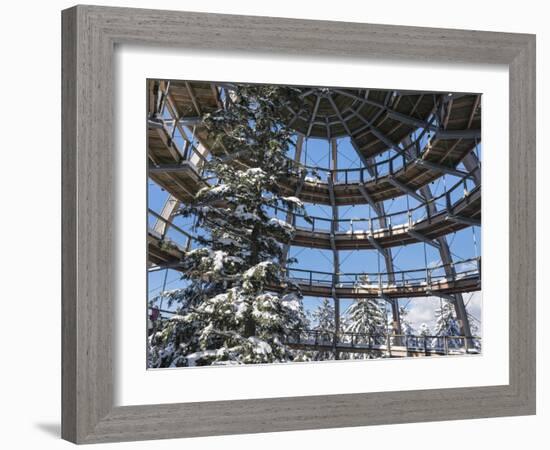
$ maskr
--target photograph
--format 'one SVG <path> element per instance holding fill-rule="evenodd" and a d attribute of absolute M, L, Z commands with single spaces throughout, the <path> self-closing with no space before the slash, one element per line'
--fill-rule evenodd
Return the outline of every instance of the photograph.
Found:
<path fill-rule="evenodd" d="M 476 93 L 258 84 L 186 80 L 146 79 L 147 178 L 147 369 L 275 363 L 311 363 L 324 361 L 481 355 L 482 351 L 481 228 L 481 94 Z"/>

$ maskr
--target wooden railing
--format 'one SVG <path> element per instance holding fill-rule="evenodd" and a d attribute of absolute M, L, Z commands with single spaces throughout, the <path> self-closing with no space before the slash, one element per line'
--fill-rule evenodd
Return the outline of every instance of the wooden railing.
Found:
<path fill-rule="evenodd" d="M 322 286 L 327 285 L 337 287 L 358 287 L 365 286 L 382 289 L 389 286 L 404 287 L 424 285 L 428 288 L 435 283 L 475 278 L 479 278 L 481 273 L 481 258 L 477 257 L 446 264 L 441 264 L 436 266 L 417 269 L 403 270 L 391 272 L 368 272 L 346 273 L 337 273 L 288 267 L 286 269 L 288 280 L 303 286 Z"/>
<path fill-rule="evenodd" d="M 329 347 L 333 350 L 350 353 L 363 351 L 382 352 L 390 356 L 392 351 L 396 352 L 435 353 L 439 354 L 480 353 L 482 340 L 480 336 L 437 335 L 389 334 L 369 334 L 343 331 L 338 333 L 328 330 L 302 329 L 300 330 L 286 330 L 284 339 L 284 343 L 288 345 L 320 351 Z M 170 319 L 176 312 L 156 308 L 155 320 L 150 322 L 150 331 L 157 329 L 162 322 Z M 150 318 L 155 308 L 149 307 Z"/>
<path fill-rule="evenodd" d="M 452 215 L 454 210 L 459 203 L 481 189 L 480 185 L 468 187 L 468 178 L 465 177 L 443 193 L 416 206 L 403 210 L 369 218 L 357 218 L 339 219 L 335 221 L 331 218 L 299 213 L 282 208 L 273 207 L 275 215 L 281 213 L 285 216 L 290 213 L 295 227 L 313 232 L 329 232 L 334 229 L 342 231 L 344 227 L 348 228 L 347 233 L 354 234 L 367 232 L 371 233 L 376 230 L 386 229 L 391 230 L 396 227 L 406 226 L 411 227 L 417 222 L 423 220 L 430 220 L 434 214 L 446 213 Z M 445 209 L 436 210 L 438 204 L 444 203 Z M 436 212 L 432 213 L 431 208 L 435 206 Z M 386 227 L 380 226 L 385 222 Z"/>
<path fill-rule="evenodd" d="M 445 354 L 462 353 L 479 353 L 481 349 L 481 337 L 477 336 L 431 335 L 385 334 L 369 334 L 346 332 L 336 333 L 328 330 L 307 330 L 289 331 L 285 342 L 290 345 L 316 348 L 329 346 L 339 351 L 350 352 L 357 350 L 363 350 L 386 352 L 407 350 L 417 352 Z"/>

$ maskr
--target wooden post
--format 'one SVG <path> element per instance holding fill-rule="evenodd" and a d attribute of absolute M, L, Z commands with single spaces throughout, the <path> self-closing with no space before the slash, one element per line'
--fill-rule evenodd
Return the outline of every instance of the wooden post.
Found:
<path fill-rule="evenodd" d="M 339 353 L 337 350 L 337 346 L 339 341 L 340 327 L 340 300 L 336 295 L 336 286 L 339 282 L 340 263 L 339 262 L 339 253 L 335 245 L 335 234 L 338 230 L 338 208 L 336 205 L 334 190 L 334 183 L 336 182 L 337 174 L 337 142 L 335 138 L 330 139 L 331 167 L 331 171 L 329 181 L 329 191 L 332 209 L 331 240 L 331 245 L 333 253 L 333 285 L 332 290 L 335 307 L 335 330 L 333 343 L 334 355 L 335 359 L 339 360 Z"/>
<path fill-rule="evenodd" d="M 301 157 L 304 139 L 304 136 L 300 134 L 297 138 L 295 150 L 295 156 L 294 161 L 299 164 Z M 286 262 L 288 257 L 288 253 L 290 248 L 290 243 L 285 245 L 281 259 L 281 265 L 286 267 Z M 286 217 L 286 222 L 291 224 L 295 227 L 295 216 L 293 213 L 292 207 L 290 207 Z M 299 196 L 303 186 L 303 183 L 299 182 L 294 193 L 297 198 Z"/>
<path fill-rule="evenodd" d="M 455 300 L 453 304 L 457 317 L 461 324 L 461 332 L 466 338 L 471 337 L 471 333 L 469 321 L 462 294 L 458 293 L 459 294 L 452 294 Z M 437 239 L 441 259 L 444 265 L 445 274 L 448 279 L 455 280 L 456 276 L 454 266 L 452 266 L 452 258 L 449 246 L 446 237 L 444 236 Z M 428 200 L 427 205 L 428 213 L 436 213 L 435 204 L 428 202 L 433 199 L 432 193 L 430 187 L 427 185 L 420 189 L 423 196 Z"/>

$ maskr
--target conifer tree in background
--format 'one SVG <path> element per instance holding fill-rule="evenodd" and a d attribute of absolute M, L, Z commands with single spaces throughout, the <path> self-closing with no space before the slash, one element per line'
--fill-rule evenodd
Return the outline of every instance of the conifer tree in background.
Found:
<path fill-rule="evenodd" d="M 472 336 L 479 336 L 480 332 L 480 330 L 478 324 L 476 323 L 477 319 L 472 315 L 469 313 L 468 312 L 468 317 L 470 328 L 470 329 Z"/>
<path fill-rule="evenodd" d="M 414 335 L 416 331 L 415 330 L 411 323 L 407 318 L 408 314 L 408 310 L 405 307 L 401 306 L 399 308 L 400 323 L 401 325 L 402 334 L 406 336 L 410 335 Z"/>
<path fill-rule="evenodd" d="M 317 332 L 320 341 L 327 341 L 331 342 L 335 331 L 335 309 L 331 301 L 327 298 L 323 298 L 322 302 L 311 314 L 312 320 L 314 323 L 313 329 Z"/>
<path fill-rule="evenodd" d="M 432 332 L 428 325 L 426 323 L 422 323 L 419 330 L 419 335 L 423 337 L 430 336 L 432 335 Z"/>
<path fill-rule="evenodd" d="M 402 335 L 406 336 L 409 335 L 414 335 L 416 331 L 409 320 L 407 318 L 409 311 L 403 306 L 399 306 L 399 317 Z M 388 316 L 387 321 L 387 333 L 390 335 L 394 333 L 395 326 L 394 321 L 392 316 Z"/>
<path fill-rule="evenodd" d="M 456 318 L 456 315 L 453 304 L 447 301 L 443 301 L 440 307 L 436 309 L 435 314 L 436 321 L 434 333 L 437 336 L 460 336 L 461 334 L 459 324 Z"/>
<path fill-rule="evenodd" d="M 369 298 L 355 300 L 350 306 L 345 313 L 347 326 L 344 330 L 348 333 L 355 333 L 359 336 L 354 337 L 356 343 L 361 344 L 368 344 L 370 341 L 373 345 L 377 345 L 385 343 L 384 337 L 387 333 L 387 329 L 385 305 L 382 300 Z M 356 354 L 353 358 L 365 358 L 380 357 L 382 354 L 380 350 L 373 350 L 372 352 Z"/>
<path fill-rule="evenodd" d="M 315 341 L 319 344 L 329 345 L 333 343 L 335 328 L 335 309 L 331 301 L 327 298 L 323 298 L 322 302 L 311 314 L 311 322 L 314 324 L 312 329 L 316 332 Z M 320 351 L 313 352 L 313 359 L 317 361 L 334 359 L 334 352 Z"/>
<path fill-rule="evenodd" d="M 307 324 L 299 292 L 292 285 L 280 294 L 271 291 L 270 287 L 286 285 L 281 264 L 284 258 L 284 246 L 290 242 L 295 231 L 292 225 L 276 217 L 273 208 L 286 208 L 305 214 L 302 203 L 296 197 L 284 197 L 279 193 L 278 182 L 291 176 L 291 168 L 285 156 L 292 145 L 291 130 L 285 126 L 283 115 L 289 105 L 296 108 L 299 92 L 287 87 L 237 85 L 226 107 L 203 117 L 212 148 L 223 149 L 224 156 L 213 157 L 206 168 L 214 181 L 196 194 L 194 201 L 180 212 L 183 216 L 196 216 L 196 228 L 204 231 L 198 238 L 200 246 L 185 253 L 180 266 L 183 276 L 189 283 L 186 288 L 171 293 L 171 301 L 177 305 L 178 313 L 150 338 L 150 366 L 156 367 L 283 362 L 293 360 L 293 353 L 284 343 L 291 331 L 307 328 Z"/>
<path fill-rule="evenodd" d="M 406 346 L 410 340 L 408 337 L 415 334 L 416 331 L 408 319 L 407 320 L 408 310 L 403 306 L 399 306 L 399 316 L 401 332 L 401 336 L 394 336 L 395 324 L 392 316 L 389 316 L 387 322 L 387 333 L 391 336 L 390 339 L 391 345 Z"/>
<path fill-rule="evenodd" d="M 435 312 L 436 322 L 434 332 L 435 336 L 460 336 L 461 332 L 459 322 L 458 322 L 453 304 L 445 300 Z M 452 348 L 461 346 L 460 340 L 456 339 L 451 339 L 447 341 L 447 345 Z"/>
<path fill-rule="evenodd" d="M 369 298 L 355 300 L 349 307 L 346 312 L 347 321 L 348 325 L 345 331 L 350 333 L 354 333 L 372 336 L 386 334 L 386 318 L 385 307 L 382 300 Z"/>
<path fill-rule="evenodd" d="M 479 327 L 476 322 L 477 320 L 474 316 L 469 313 L 468 312 L 468 317 L 470 328 L 470 329 L 472 336 L 478 336 L 480 335 L 480 331 Z M 481 349 L 481 343 L 479 339 L 470 339 L 472 340 L 468 340 L 468 346 L 477 349 L 479 352 Z"/>
<path fill-rule="evenodd" d="M 441 306 L 435 311 L 436 321 L 435 336 L 462 336 L 460 324 L 457 318 L 453 303 L 448 302 L 443 302 Z M 476 319 L 469 313 L 467 314 L 470 325 L 470 330 L 473 336 L 478 334 L 479 330 L 475 322 Z M 464 346 L 464 339 L 448 339 L 448 347 L 456 348 Z M 468 346 L 480 349 L 480 343 L 476 340 L 469 340 Z"/>

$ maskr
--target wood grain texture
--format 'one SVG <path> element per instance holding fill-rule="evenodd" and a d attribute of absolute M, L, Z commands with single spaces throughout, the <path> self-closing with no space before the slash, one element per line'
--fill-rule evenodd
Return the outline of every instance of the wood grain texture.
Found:
<path fill-rule="evenodd" d="M 75 420 L 77 407 L 76 396 L 76 363 L 77 359 L 76 340 L 76 301 L 77 297 L 76 282 L 76 269 L 77 265 L 76 248 L 76 173 L 76 132 L 77 128 L 76 117 L 76 62 L 77 58 L 76 45 L 76 39 L 63 39 L 62 46 L 62 195 L 62 300 L 62 436 L 72 441 L 76 440 L 75 430 L 76 426 Z M 62 36 L 75 36 L 75 22 L 76 9 L 66 11 L 62 18 Z"/>
<path fill-rule="evenodd" d="M 528 414 L 535 413 L 535 39 L 533 35 L 379 25 L 85 6 L 78 6 L 63 12 L 63 89 L 62 188 L 63 194 L 62 299 L 63 321 L 62 344 L 63 357 L 62 434 L 65 439 L 81 443 L 248 433 Z M 113 175 L 116 153 L 113 144 L 113 53 L 115 44 L 123 43 L 178 47 L 205 51 L 260 52 L 273 55 L 357 59 L 366 58 L 495 64 L 508 64 L 510 76 L 510 384 L 503 386 L 285 398 L 121 407 L 113 407 L 112 349 L 116 267 L 113 250 L 114 214 L 116 203 Z"/>

